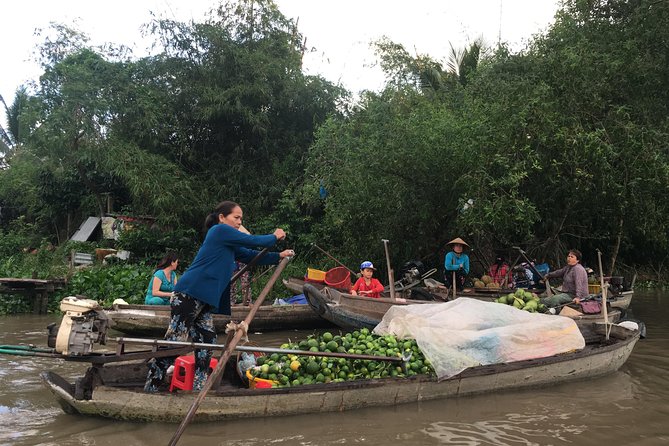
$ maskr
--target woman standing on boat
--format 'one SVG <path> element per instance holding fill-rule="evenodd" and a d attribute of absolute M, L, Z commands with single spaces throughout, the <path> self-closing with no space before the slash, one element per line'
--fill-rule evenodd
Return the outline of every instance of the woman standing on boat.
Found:
<path fill-rule="evenodd" d="M 196 343 L 216 343 L 216 335 L 212 318 L 213 313 L 231 314 L 230 301 L 230 281 L 237 259 L 248 264 L 258 253 L 253 247 L 271 247 L 285 237 L 285 232 L 278 227 L 273 234 L 255 236 L 245 234 L 239 231 L 244 213 L 239 205 L 231 201 L 223 201 L 205 220 L 206 237 L 193 262 L 183 275 L 175 287 L 175 292 L 171 302 L 171 321 L 165 336 L 166 340 L 186 341 L 189 337 Z M 152 359 L 149 364 L 149 370 L 144 388 L 145 392 L 156 392 L 164 380 L 168 368 L 174 361 L 174 357 Z M 192 390 L 200 390 L 206 380 L 212 354 L 211 350 L 197 349 L 195 353 L 195 375 Z M 259 260 L 258 264 L 278 264 L 281 258 L 293 255 L 293 250 L 285 250 L 279 253 L 268 253 Z"/>
<path fill-rule="evenodd" d="M 172 252 L 168 252 L 161 260 L 149 283 L 145 299 L 145 305 L 169 305 L 172 294 L 177 281 L 176 269 L 178 266 L 178 257 L 176 253 Z"/>

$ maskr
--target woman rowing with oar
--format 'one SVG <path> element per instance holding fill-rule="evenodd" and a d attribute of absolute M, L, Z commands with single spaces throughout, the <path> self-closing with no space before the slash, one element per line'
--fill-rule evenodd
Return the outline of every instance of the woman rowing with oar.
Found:
<path fill-rule="evenodd" d="M 205 220 L 206 237 L 191 265 L 185 272 L 175 287 L 175 293 L 171 300 L 171 320 L 165 336 L 166 341 L 186 341 L 190 336 L 193 342 L 211 344 L 216 342 L 216 334 L 211 316 L 214 312 L 230 315 L 230 281 L 236 260 L 250 264 L 261 253 L 251 248 L 258 247 L 272 247 L 287 234 L 279 227 L 271 234 L 257 236 L 245 234 L 239 230 L 243 216 L 243 211 L 237 203 L 223 200 Z M 145 392 L 156 392 L 163 383 L 168 367 L 174 363 L 174 357 L 152 359 L 149 364 L 149 370 L 144 388 Z M 212 353 L 207 349 L 196 349 L 195 354 L 195 373 L 192 390 L 199 391 L 206 380 Z M 280 259 L 294 255 L 293 250 L 285 250 L 279 253 L 268 253 L 256 261 L 259 265 L 278 264 Z"/>

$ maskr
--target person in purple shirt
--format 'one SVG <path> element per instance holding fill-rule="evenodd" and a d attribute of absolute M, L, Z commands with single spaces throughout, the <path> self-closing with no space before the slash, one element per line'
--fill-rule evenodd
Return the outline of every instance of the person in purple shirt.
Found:
<path fill-rule="evenodd" d="M 587 272 L 580 262 L 582 257 L 581 252 L 575 249 L 568 250 L 567 261 L 567 265 L 560 269 L 547 273 L 544 277 L 545 279 L 558 278 L 562 278 L 562 285 L 561 290 L 562 292 L 551 297 L 542 298 L 541 302 L 550 307 L 554 307 L 572 302 L 577 303 L 589 297 Z"/>
<path fill-rule="evenodd" d="M 174 288 L 174 295 L 171 301 L 171 320 L 165 336 L 166 341 L 186 341 L 190 337 L 193 342 L 212 344 L 216 342 L 216 334 L 213 323 L 213 313 L 221 313 L 230 315 L 230 280 L 233 274 L 236 259 L 247 264 L 259 253 L 254 247 L 272 247 L 287 234 L 279 227 L 271 234 L 255 236 L 243 233 L 239 229 L 242 223 L 243 211 L 237 203 L 230 201 L 225 201 L 220 203 L 212 213 L 208 215 L 205 221 L 206 237 L 191 265 L 184 273 Z M 144 388 L 145 392 L 156 392 L 161 384 L 165 384 L 166 370 L 173 364 L 175 357 L 153 358 L 149 363 L 149 370 Z M 212 351 L 207 349 L 195 349 L 195 375 L 192 390 L 200 390 L 207 378 Z M 282 258 L 294 255 L 293 250 L 285 250 L 279 253 L 267 253 L 257 261 L 259 265 L 277 264 Z"/>

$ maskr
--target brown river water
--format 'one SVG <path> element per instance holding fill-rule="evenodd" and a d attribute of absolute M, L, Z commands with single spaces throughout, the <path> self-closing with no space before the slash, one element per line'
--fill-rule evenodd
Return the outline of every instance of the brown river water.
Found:
<path fill-rule="evenodd" d="M 669 445 L 669 291 L 640 291 L 635 293 L 631 308 L 635 317 L 647 323 L 647 337 L 637 344 L 629 360 L 619 371 L 607 376 L 589 380 L 523 390 L 338 413 L 242 420 L 190 425 L 180 439 L 179 446 L 225 445 L 246 446 L 275 445 L 279 446 L 340 445 L 568 445 Z M 168 444 L 178 425 L 151 423 L 133 423 L 64 414 L 41 383 L 38 373 L 49 368 L 66 377 L 78 376 L 87 365 L 45 358 L 0 355 L 0 445 L 68 445 L 123 446 Z M 31 343 L 46 348 L 46 324 L 60 319 L 56 316 L 19 315 L 0 318 L 0 344 Z M 309 332 L 287 332 L 250 335 L 251 340 L 262 345 L 277 345 L 289 339 L 300 339 Z"/>

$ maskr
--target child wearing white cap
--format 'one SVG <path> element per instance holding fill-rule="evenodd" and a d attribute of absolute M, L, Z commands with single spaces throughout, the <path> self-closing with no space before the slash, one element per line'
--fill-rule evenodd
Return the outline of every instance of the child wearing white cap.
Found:
<path fill-rule="evenodd" d="M 375 270 L 373 263 L 370 261 L 364 261 L 360 266 L 361 276 L 354 284 L 351 290 L 351 294 L 375 298 L 379 298 L 381 293 L 384 289 L 384 288 L 380 281 L 372 277 Z"/>

